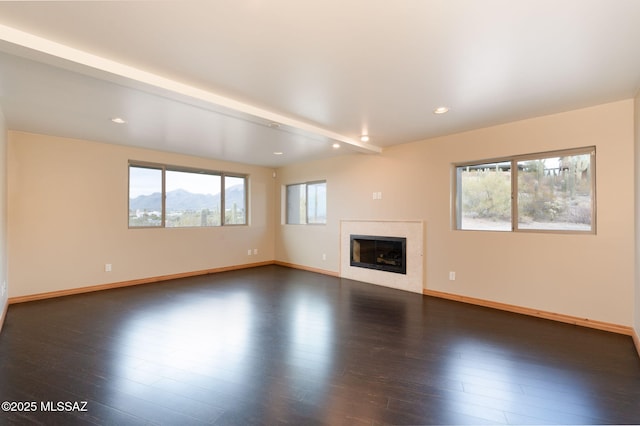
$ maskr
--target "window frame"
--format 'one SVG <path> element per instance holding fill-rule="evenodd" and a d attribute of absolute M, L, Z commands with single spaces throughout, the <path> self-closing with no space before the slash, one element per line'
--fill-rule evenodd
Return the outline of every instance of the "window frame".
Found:
<path fill-rule="evenodd" d="M 322 226 L 327 225 L 327 217 L 325 217 L 324 222 L 316 222 L 318 221 L 310 222 L 309 219 L 309 186 L 315 185 L 324 184 L 325 188 L 325 193 L 326 195 L 326 188 L 327 180 L 313 180 L 315 181 L 300 182 L 288 184 L 285 185 L 285 201 L 284 205 L 285 211 L 285 225 L 299 225 Z M 289 188 L 295 186 L 300 186 L 304 184 L 304 194 L 305 198 L 304 213 L 304 222 L 298 222 L 292 223 L 289 213 Z M 325 195 L 325 211 L 326 213 L 326 197 Z"/>
<path fill-rule="evenodd" d="M 218 171 L 214 170 L 149 162 L 134 160 L 129 160 L 127 166 L 127 192 L 128 196 L 127 203 L 127 223 L 128 229 L 178 229 L 213 228 L 239 226 L 249 226 L 249 202 L 248 197 L 249 175 L 239 173 Z M 183 226 L 175 227 L 167 226 L 166 197 L 166 171 L 200 174 L 205 174 L 220 177 L 220 225 L 198 226 Z M 132 226 L 129 219 L 131 196 L 131 174 L 130 172 L 132 167 L 137 168 L 147 168 L 161 171 L 161 216 L 160 225 L 156 226 Z M 226 196 L 225 177 L 241 178 L 244 179 L 244 185 L 243 192 L 244 200 L 245 218 L 244 223 L 226 223 L 225 212 L 225 202 Z"/>
<path fill-rule="evenodd" d="M 461 162 L 452 164 L 452 184 L 451 221 L 453 230 L 466 231 L 495 232 L 549 233 L 562 234 L 584 234 L 595 235 L 597 231 L 597 208 L 596 185 L 596 146 L 583 147 L 534 153 L 487 159 Z M 542 160 L 549 158 L 588 155 L 590 156 L 590 173 L 591 209 L 591 222 L 589 230 L 569 229 L 547 229 L 525 228 L 519 227 L 518 196 L 518 176 L 519 172 L 518 163 L 523 161 Z M 458 176 L 458 172 L 460 168 L 496 163 L 510 163 L 511 170 L 510 183 L 511 196 L 510 217 L 511 229 L 507 230 L 487 229 L 467 229 L 461 227 L 462 213 L 461 203 L 462 193 L 462 183 Z"/>

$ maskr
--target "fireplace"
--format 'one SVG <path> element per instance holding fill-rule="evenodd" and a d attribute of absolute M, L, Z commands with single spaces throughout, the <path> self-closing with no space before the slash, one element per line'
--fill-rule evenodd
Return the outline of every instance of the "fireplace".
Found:
<path fill-rule="evenodd" d="M 368 235 L 350 235 L 350 266 L 379 270 L 401 274 L 406 274 L 406 238 L 402 237 L 374 236 Z"/>
<path fill-rule="evenodd" d="M 425 237 L 425 222 L 420 220 L 392 221 L 375 221 L 341 220 L 340 239 L 340 277 L 422 294 L 426 277 L 424 261 Z M 353 238 L 358 239 L 376 240 L 389 238 L 388 236 L 397 237 L 405 241 L 405 245 L 400 249 L 403 251 L 404 265 L 399 273 L 390 273 L 380 269 L 374 255 L 372 267 L 360 267 L 364 260 L 372 260 L 363 258 L 362 241 L 358 244 L 360 248 L 359 257 L 353 258 Z M 383 236 L 382 238 L 371 236 Z"/>

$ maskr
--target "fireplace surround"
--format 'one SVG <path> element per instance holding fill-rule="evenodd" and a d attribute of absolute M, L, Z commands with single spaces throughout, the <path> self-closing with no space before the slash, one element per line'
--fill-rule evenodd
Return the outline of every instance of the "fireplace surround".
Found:
<path fill-rule="evenodd" d="M 426 235 L 426 222 L 419 220 L 397 221 L 377 221 L 343 220 L 340 223 L 340 277 L 422 294 L 425 281 L 424 255 Z M 405 273 L 395 273 L 375 268 L 352 266 L 351 261 L 351 235 L 358 236 L 391 236 L 406 239 L 405 248 Z"/>

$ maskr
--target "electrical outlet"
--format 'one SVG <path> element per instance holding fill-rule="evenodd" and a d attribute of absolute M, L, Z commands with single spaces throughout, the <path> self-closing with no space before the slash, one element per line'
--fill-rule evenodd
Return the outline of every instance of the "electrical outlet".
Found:
<path fill-rule="evenodd" d="M 256 248 L 254 249 L 253 250 L 253 254 L 256 255 L 258 254 L 258 249 Z"/>
<path fill-rule="evenodd" d="M 322 256 L 322 260 L 325 261 L 327 260 L 327 256 L 326 253 L 323 253 Z"/>
<path fill-rule="evenodd" d="M 449 280 L 451 281 L 455 281 L 456 277 L 456 275 L 455 271 L 450 271 L 449 274 Z"/>
<path fill-rule="evenodd" d="M 6 293 L 7 289 L 7 285 L 6 280 L 4 280 L 1 289 L 1 297 L 4 297 Z"/>
<path fill-rule="evenodd" d="M 112 264 L 108 263 L 106 264 L 105 265 L 105 269 L 104 267 L 105 272 L 111 272 L 112 270 Z"/>
<path fill-rule="evenodd" d="M 250 249 L 248 249 L 247 254 L 249 256 L 253 255 L 252 254 L 252 250 Z"/>

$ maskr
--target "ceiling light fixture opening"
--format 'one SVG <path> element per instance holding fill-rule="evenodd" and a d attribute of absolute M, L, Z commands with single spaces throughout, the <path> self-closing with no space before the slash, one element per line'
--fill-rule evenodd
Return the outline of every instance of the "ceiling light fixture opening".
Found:
<path fill-rule="evenodd" d="M 273 152 L 273 155 L 283 155 L 283 152 L 281 151 L 277 151 Z"/>
<path fill-rule="evenodd" d="M 442 106 L 435 108 L 433 111 L 434 114 L 444 114 L 448 112 L 449 110 L 449 108 L 445 106 Z"/>
<path fill-rule="evenodd" d="M 126 122 L 127 121 L 120 117 L 115 117 L 111 119 L 112 122 L 118 124 L 125 124 Z"/>
<path fill-rule="evenodd" d="M 365 143 L 368 142 L 369 142 L 370 138 L 368 135 L 362 135 L 360 138 L 361 142 Z"/>
<path fill-rule="evenodd" d="M 332 146 L 332 148 L 336 149 L 340 148 L 341 145 L 338 143 L 334 143 Z"/>

